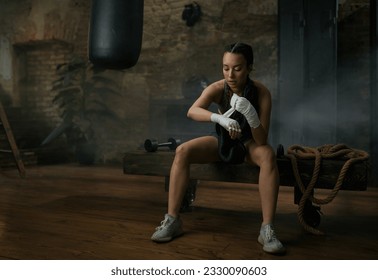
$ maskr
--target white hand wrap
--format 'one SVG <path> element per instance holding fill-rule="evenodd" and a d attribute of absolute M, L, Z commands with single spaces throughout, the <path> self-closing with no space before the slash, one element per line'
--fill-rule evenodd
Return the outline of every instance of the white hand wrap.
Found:
<path fill-rule="evenodd" d="M 228 131 L 232 131 L 241 132 L 241 130 L 239 124 L 236 120 L 229 118 L 219 114 L 213 113 L 211 116 L 211 120 L 213 123 L 217 123 L 227 130 Z"/>
<path fill-rule="evenodd" d="M 260 125 L 260 121 L 257 113 L 255 109 L 247 99 L 243 97 L 239 97 L 238 95 L 234 93 L 231 99 L 230 104 L 232 108 L 244 115 L 248 123 L 252 128 L 256 128 Z"/>

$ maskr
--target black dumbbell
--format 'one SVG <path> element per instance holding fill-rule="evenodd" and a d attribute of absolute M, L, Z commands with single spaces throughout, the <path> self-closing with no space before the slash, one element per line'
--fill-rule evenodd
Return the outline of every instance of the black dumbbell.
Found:
<path fill-rule="evenodd" d="M 167 143 L 158 143 L 158 141 L 154 139 L 146 139 L 144 143 L 144 147 L 147 152 L 155 152 L 160 147 L 169 147 L 170 150 L 174 150 L 181 144 L 181 140 L 179 139 L 169 138 Z"/>

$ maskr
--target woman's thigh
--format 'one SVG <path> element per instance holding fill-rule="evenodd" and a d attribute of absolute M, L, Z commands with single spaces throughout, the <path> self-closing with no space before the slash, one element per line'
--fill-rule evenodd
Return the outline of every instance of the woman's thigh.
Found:
<path fill-rule="evenodd" d="M 176 152 L 176 156 L 184 156 L 186 160 L 190 163 L 208 163 L 217 161 L 221 161 L 218 154 L 218 141 L 215 137 L 211 136 L 202 136 L 204 137 L 199 137 L 188 141 L 184 143 L 177 147 Z"/>

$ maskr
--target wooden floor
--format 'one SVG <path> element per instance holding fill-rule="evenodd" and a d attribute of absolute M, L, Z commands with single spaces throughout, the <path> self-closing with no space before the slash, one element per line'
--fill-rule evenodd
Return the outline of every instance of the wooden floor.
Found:
<path fill-rule="evenodd" d="M 275 256 L 264 253 L 256 239 L 260 224 L 260 209 L 257 185 L 205 182 L 200 183 L 192 212 L 182 213 L 186 234 L 170 243 L 157 244 L 150 241 L 150 237 L 166 211 L 167 195 L 164 191 L 164 178 L 156 177 L 123 175 L 122 166 L 105 167 L 101 166 L 56 165 L 27 167 L 25 180 L 19 177 L 17 170 L 0 170 L 0 259 L 46 260 L 53 259 L 123 260 L 160 259 L 281 259 L 291 260 L 306 259 L 312 260 L 333 259 L 378 259 L 378 189 L 370 188 L 366 192 L 352 191 L 340 191 L 334 201 L 322 208 L 323 214 L 320 229 L 327 231 L 325 236 L 315 236 L 304 232 L 297 219 L 297 207 L 293 202 L 293 188 L 281 186 L 276 221 L 276 228 L 281 241 L 287 246 L 287 254 L 283 256 Z M 316 195 L 321 196 L 328 192 L 316 190 Z"/>

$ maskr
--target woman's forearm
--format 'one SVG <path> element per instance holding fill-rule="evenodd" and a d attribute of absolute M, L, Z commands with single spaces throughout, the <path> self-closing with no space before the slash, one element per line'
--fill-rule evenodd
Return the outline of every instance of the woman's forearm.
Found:
<path fill-rule="evenodd" d="M 210 122 L 211 120 L 211 116 L 212 112 L 206 109 L 199 107 L 191 107 L 188 112 L 187 115 L 190 119 L 201 122 Z"/>

